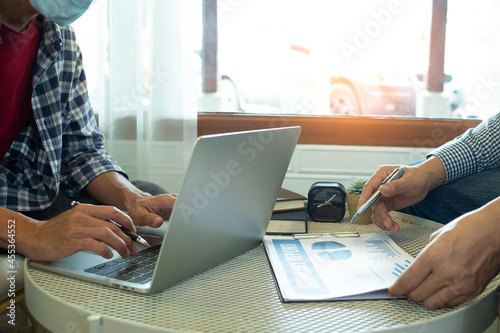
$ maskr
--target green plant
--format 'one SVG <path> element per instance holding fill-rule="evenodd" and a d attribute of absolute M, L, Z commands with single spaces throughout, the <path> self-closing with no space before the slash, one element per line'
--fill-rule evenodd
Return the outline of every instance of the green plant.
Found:
<path fill-rule="evenodd" d="M 361 195 L 363 188 L 367 181 L 366 179 L 360 179 L 353 182 L 350 187 L 347 188 L 347 192 L 354 195 Z"/>

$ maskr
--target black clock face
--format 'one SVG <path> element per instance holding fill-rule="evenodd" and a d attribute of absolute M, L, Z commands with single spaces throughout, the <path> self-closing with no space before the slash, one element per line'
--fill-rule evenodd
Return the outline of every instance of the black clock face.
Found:
<path fill-rule="evenodd" d="M 337 187 L 320 187 L 311 189 L 309 196 L 308 211 L 310 218 L 315 221 L 328 222 L 335 222 L 339 221 L 344 217 L 345 211 L 345 195 L 342 190 Z"/>

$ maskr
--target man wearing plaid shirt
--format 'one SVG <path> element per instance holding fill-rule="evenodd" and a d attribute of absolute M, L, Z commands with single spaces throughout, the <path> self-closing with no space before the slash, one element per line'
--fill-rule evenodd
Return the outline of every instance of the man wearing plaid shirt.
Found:
<path fill-rule="evenodd" d="M 389 290 L 395 296 L 407 295 L 411 299 L 422 302 L 427 308 L 452 307 L 465 302 L 479 295 L 500 270 L 500 178 L 498 167 L 500 163 L 500 114 L 497 114 L 453 140 L 436 149 L 427 156 L 427 160 L 415 166 L 407 166 L 404 174 L 401 178 L 380 187 L 382 197 L 373 207 L 372 221 L 383 229 L 398 232 L 400 227 L 387 213 L 392 210 L 398 210 L 447 224 L 433 234 L 428 245 Z M 360 205 L 371 195 L 395 166 L 382 166 L 372 177 L 367 184 L 360 200 Z"/>
<path fill-rule="evenodd" d="M 1 0 L 0 5 L 0 177 L 0 247 L 7 249 L 9 244 L 8 229 L 15 225 L 16 252 L 37 260 L 52 261 L 80 251 L 91 251 L 110 259 L 112 253 L 106 245 L 111 246 L 124 257 L 138 253 L 131 239 L 113 224 L 105 221 L 112 220 L 135 232 L 134 224 L 158 227 L 164 222 L 159 213 L 171 211 L 176 195 L 161 194 L 161 189 L 143 191 L 128 181 L 124 172 L 103 148 L 103 134 L 98 130 L 88 98 L 82 59 L 73 31 L 65 26 L 81 15 L 92 4 L 92 0 L 69 1 L 65 0 Z M 110 206 L 83 204 L 69 210 L 69 202 L 75 197 L 84 202 L 102 203 Z M 120 210 L 128 211 L 128 215 L 123 214 Z"/>

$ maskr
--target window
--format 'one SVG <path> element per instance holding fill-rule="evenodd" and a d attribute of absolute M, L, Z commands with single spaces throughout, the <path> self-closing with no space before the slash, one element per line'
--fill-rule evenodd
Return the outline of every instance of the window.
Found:
<path fill-rule="evenodd" d="M 225 99 L 225 110 L 254 114 L 266 114 L 418 116 L 417 103 L 425 87 L 424 78 L 428 64 L 432 10 L 432 1 L 386 0 L 364 0 L 354 1 L 332 0 L 218 0 L 218 67 L 221 78 L 218 91 Z M 468 2 L 449 2 L 446 28 L 445 75 L 444 92 L 448 98 L 448 110 L 437 116 L 456 118 L 484 118 L 497 112 L 500 106 L 500 50 L 499 43 L 500 23 L 495 19 L 500 13 L 500 4 L 493 0 L 483 0 L 473 5 Z"/>
<path fill-rule="evenodd" d="M 500 3 L 493 0 L 481 0 L 473 5 L 466 2 L 449 2 L 446 30 L 445 72 L 449 80 L 443 88 L 451 96 L 448 117 L 469 120 L 458 123 L 442 120 L 422 121 L 415 119 L 418 93 L 424 89 L 422 78 L 427 66 L 433 0 L 363 0 L 353 1 L 333 0 L 195 0 L 189 8 L 189 27 L 192 31 L 191 38 L 182 42 L 190 44 L 195 62 L 193 69 L 198 77 L 193 87 L 201 93 L 202 57 L 202 29 L 215 31 L 218 38 L 217 76 L 219 80 L 215 108 L 212 99 L 198 107 L 198 135 L 280 125 L 303 125 L 301 143 L 372 145 L 414 145 L 436 146 L 454 137 L 484 118 L 497 112 L 500 106 L 500 24 L 495 18 L 500 14 Z M 104 96 L 109 88 L 104 80 L 109 65 L 103 58 L 110 51 L 108 7 L 112 0 L 99 0 L 74 26 L 83 51 L 91 99 L 96 112 L 102 114 L 110 105 Z M 216 1 L 218 12 L 218 25 L 202 25 L 202 3 Z M 356 126 L 369 130 L 360 136 L 344 126 Z M 381 123 L 391 136 L 378 142 Z M 146 89 L 142 101 L 146 117 L 150 106 Z M 125 3 L 119 2 L 114 11 L 135 4 L 130 0 Z M 400 140 L 407 132 L 413 135 L 408 144 Z M 146 36 L 158 28 L 145 24 Z M 433 132 L 437 133 L 430 144 L 426 143 Z M 135 90 L 128 89 L 128 95 L 135 96 Z M 226 111 L 223 115 L 206 111 Z M 360 114 L 365 120 L 352 120 Z M 150 0 L 143 0 L 146 9 Z"/>

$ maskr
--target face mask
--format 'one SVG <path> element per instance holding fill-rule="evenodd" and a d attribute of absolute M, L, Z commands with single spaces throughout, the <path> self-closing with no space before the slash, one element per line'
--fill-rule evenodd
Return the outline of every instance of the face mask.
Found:
<path fill-rule="evenodd" d="M 63 27 L 69 25 L 85 13 L 95 0 L 30 0 L 31 5 L 41 14 L 45 17 Z"/>

